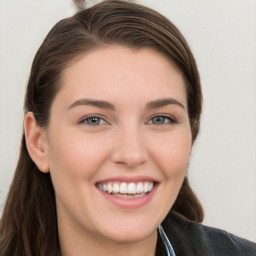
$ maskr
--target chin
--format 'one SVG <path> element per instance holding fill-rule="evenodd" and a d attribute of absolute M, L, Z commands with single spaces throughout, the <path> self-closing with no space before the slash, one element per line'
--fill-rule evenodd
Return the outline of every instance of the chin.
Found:
<path fill-rule="evenodd" d="M 157 229 L 158 225 L 154 226 L 151 223 L 151 225 L 140 224 L 136 223 L 134 224 L 125 226 L 121 224 L 122 225 L 116 226 L 114 229 L 114 225 L 111 229 L 106 230 L 102 230 L 104 235 L 104 236 L 113 241 L 120 243 L 134 243 L 143 241 L 154 234 Z"/>
<path fill-rule="evenodd" d="M 128 234 L 128 233 L 121 234 L 123 233 L 119 232 L 115 234 L 109 234 L 110 236 L 109 238 L 113 241 L 117 242 L 118 243 L 137 243 L 141 242 L 145 240 L 152 235 L 153 235 L 156 230 L 154 230 L 150 232 L 136 231 Z"/>

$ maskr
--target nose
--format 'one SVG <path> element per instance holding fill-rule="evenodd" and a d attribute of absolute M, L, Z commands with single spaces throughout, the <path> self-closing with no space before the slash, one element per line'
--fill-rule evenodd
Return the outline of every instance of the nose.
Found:
<path fill-rule="evenodd" d="M 126 166 L 130 168 L 134 168 L 146 162 L 148 158 L 148 154 L 146 146 L 145 140 L 140 132 L 136 130 L 132 129 L 125 129 L 127 130 L 121 132 L 117 132 L 117 134 L 115 138 L 114 148 L 112 152 L 111 157 L 112 162 L 125 165 Z"/>

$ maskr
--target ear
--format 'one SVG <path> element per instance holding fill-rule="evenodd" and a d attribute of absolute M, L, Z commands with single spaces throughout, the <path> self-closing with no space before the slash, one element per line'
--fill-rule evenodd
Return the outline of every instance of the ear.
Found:
<path fill-rule="evenodd" d="M 45 130 L 37 124 L 36 120 L 33 113 L 32 112 L 28 112 L 25 116 L 24 123 L 24 127 L 26 143 L 27 148 L 30 156 L 34 163 L 36 164 L 40 171 L 45 173 L 49 172 L 49 166 L 46 153 L 46 145 L 47 147 Z"/>

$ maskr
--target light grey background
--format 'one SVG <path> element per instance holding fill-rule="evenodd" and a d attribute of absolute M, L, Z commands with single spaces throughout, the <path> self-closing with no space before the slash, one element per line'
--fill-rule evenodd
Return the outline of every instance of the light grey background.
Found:
<path fill-rule="evenodd" d="M 204 100 L 204 109 L 201 133 L 195 145 L 191 160 L 189 173 L 192 186 L 204 205 L 206 216 L 204 223 L 211 226 L 215 226 L 256 242 L 256 0 L 140 0 L 139 2 L 154 8 L 164 14 L 178 26 L 187 39 L 197 60 L 203 86 Z M 0 199 L 1 211 L 12 179 L 18 156 L 22 127 L 23 113 L 22 108 L 25 88 L 32 60 L 35 53 L 49 29 L 59 20 L 75 13 L 70 0 L 0 0 Z"/>

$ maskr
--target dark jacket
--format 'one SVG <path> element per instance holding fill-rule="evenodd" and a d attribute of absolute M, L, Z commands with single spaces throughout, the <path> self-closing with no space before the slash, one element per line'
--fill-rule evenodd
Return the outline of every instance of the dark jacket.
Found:
<path fill-rule="evenodd" d="M 162 226 L 172 245 L 177 256 L 256 256 L 256 243 L 251 242 L 247 240 L 240 238 L 225 231 L 218 229 L 209 227 L 190 221 L 182 216 L 176 213 L 171 213 L 165 220 L 162 224 Z M 166 254 L 165 248 L 160 238 L 158 238 L 156 256 L 165 256 Z"/>

